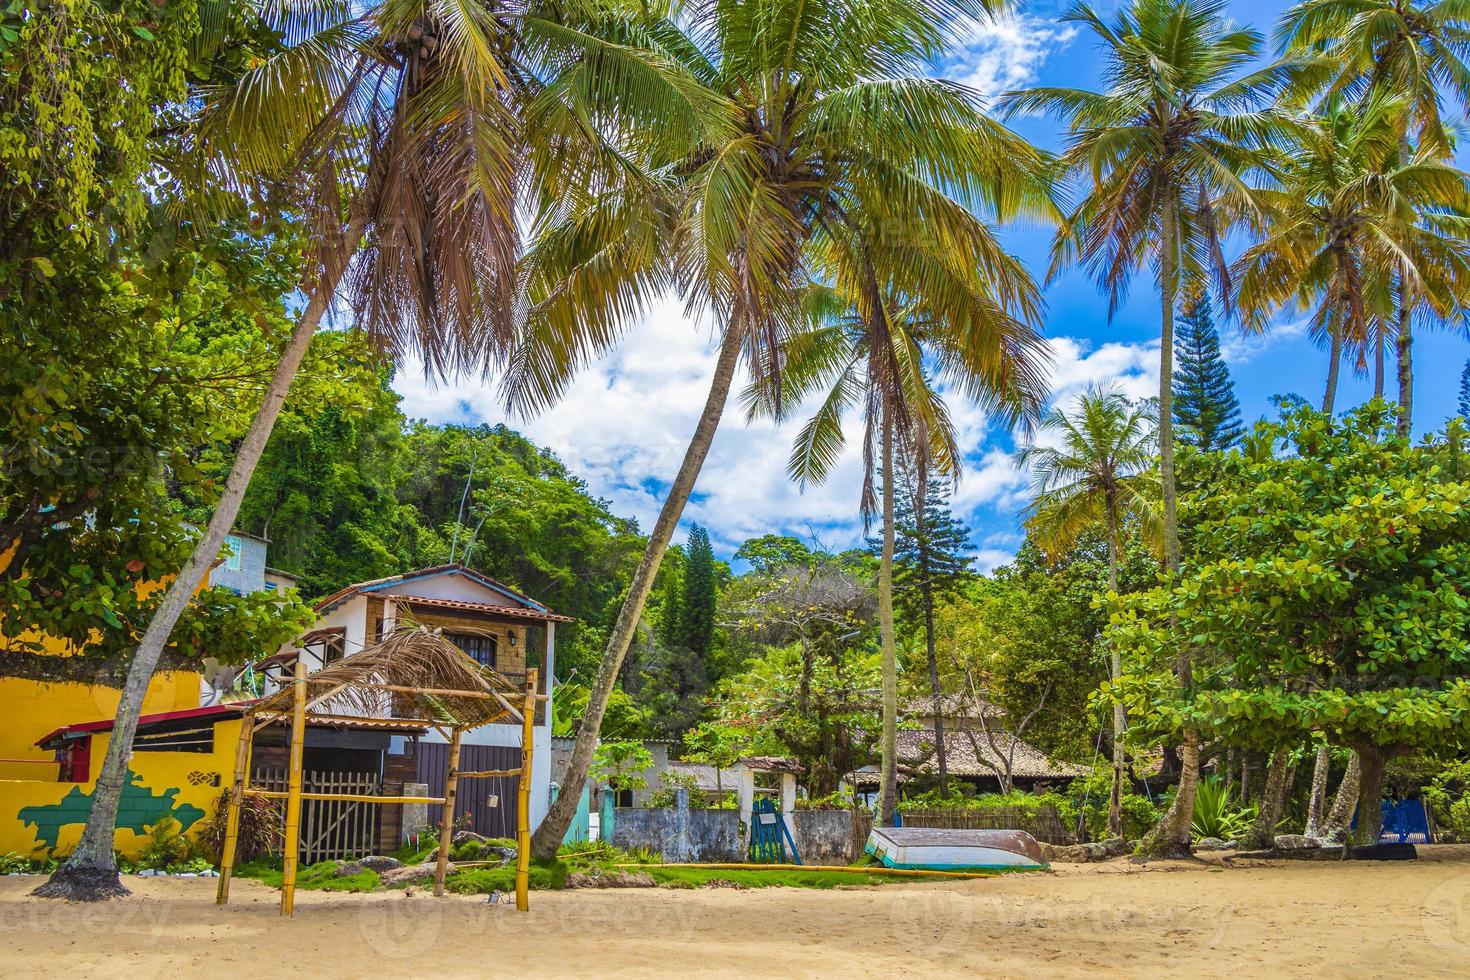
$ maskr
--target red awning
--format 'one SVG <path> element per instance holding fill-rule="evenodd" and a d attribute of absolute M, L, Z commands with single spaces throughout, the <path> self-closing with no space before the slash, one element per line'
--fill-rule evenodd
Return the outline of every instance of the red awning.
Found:
<path fill-rule="evenodd" d="M 254 701 L 244 701 L 142 715 L 137 723 L 140 728 L 162 722 L 197 719 L 240 714 Z M 38 747 L 47 748 L 50 743 L 72 735 L 91 734 L 111 731 L 114 727 L 114 718 L 73 724 L 53 730 L 36 741 Z"/>

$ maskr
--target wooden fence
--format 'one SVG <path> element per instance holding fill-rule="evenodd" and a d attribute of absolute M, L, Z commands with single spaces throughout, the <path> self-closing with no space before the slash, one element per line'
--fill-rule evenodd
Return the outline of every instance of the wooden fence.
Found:
<path fill-rule="evenodd" d="M 972 829 L 1007 829 L 1024 831 L 1031 834 L 1036 840 L 1054 844 L 1070 844 L 1076 841 L 1076 834 L 1066 826 L 1055 807 L 1041 805 L 1034 813 L 1018 807 L 977 808 L 962 807 L 927 809 L 905 809 L 902 814 L 902 825 L 912 827 Z"/>
<path fill-rule="evenodd" d="M 299 861 L 304 866 L 327 860 L 349 859 L 375 853 L 378 849 L 378 833 L 381 805 L 339 800 L 302 800 Z M 383 795 L 382 785 L 376 773 L 309 771 L 303 773 L 303 792 L 368 795 Z M 252 776 L 251 787 L 284 793 L 289 787 L 289 772 L 285 769 L 258 769 Z M 284 822 L 284 804 L 280 808 Z"/>

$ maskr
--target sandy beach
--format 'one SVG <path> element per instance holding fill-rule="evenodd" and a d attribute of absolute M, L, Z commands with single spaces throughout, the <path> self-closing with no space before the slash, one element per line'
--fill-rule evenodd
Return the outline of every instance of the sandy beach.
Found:
<path fill-rule="evenodd" d="M 133 898 L 92 907 L 29 899 L 37 878 L 0 878 L 0 928 L 6 977 L 115 976 L 387 977 L 392 976 L 640 976 L 762 972 L 777 975 L 1021 975 L 1364 976 L 1464 976 L 1470 959 L 1470 847 L 1436 847 L 1417 863 L 1255 863 L 1245 867 L 1209 862 L 1059 866 L 1054 874 L 836 890 L 704 888 L 533 893 L 530 914 L 465 896 L 436 900 L 422 891 L 364 894 L 299 893 L 294 921 L 277 917 L 275 892 L 250 881 L 237 881 L 230 907 L 216 907 L 210 879 L 128 879 Z"/>

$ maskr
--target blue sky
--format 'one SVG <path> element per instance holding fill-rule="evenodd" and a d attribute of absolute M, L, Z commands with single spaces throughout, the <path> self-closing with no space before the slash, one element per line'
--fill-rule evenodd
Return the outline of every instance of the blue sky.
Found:
<path fill-rule="evenodd" d="M 710 324 L 690 321 L 673 298 L 653 311 L 619 348 L 580 377 L 562 404 L 534 420 L 508 419 L 483 383 L 430 384 L 409 367 L 395 381 L 409 415 L 444 422 L 507 422 L 558 453 L 614 510 L 650 527 L 698 415 L 714 360 Z M 784 464 L 794 427 L 779 432 L 766 423 L 747 424 L 731 405 L 684 519 L 708 525 L 717 549 L 727 557 L 746 536 L 772 531 L 791 533 L 837 549 L 862 540 L 857 511 L 860 474 L 855 443 L 826 485 L 801 491 L 784 478 Z M 1137 396 L 1157 390 L 1159 309 L 1150 274 L 1139 275 L 1128 300 L 1109 323 L 1105 300 L 1085 274 L 1072 270 L 1047 288 L 1045 332 L 1054 349 L 1053 396 L 1063 402 L 1094 381 L 1108 381 Z M 977 25 L 937 71 L 990 93 L 1037 84 L 1095 88 L 1099 83 L 1099 53 L 1090 37 L 1056 19 L 1064 4 L 1035 0 L 999 25 Z M 1030 480 L 1009 458 L 1015 442 L 971 405 L 950 401 L 969 464 L 956 491 L 956 509 L 972 528 L 978 566 L 985 570 L 1008 559 L 1020 541 L 1019 524 Z M 1225 350 L 1247 422 L 1272 413 L 1271 395 L 1295 391 L 1316 402 L 1326 379 L 1326 355 L 1305 337 L 1298 316 L 1288 313 L 1264 336 L 1244 338 L 1222 324 Z M 1416 337 L 1415 431 L 1436 428 L 1452 411 L 1470 343 L 1447 331 L 1420 331 Z M 1037 228 L 1009 228 L 1004 240 L 1041 277 L 1046 270 L 1051 231 Z M 1283 3 L 1241 2 L 1230 5 L 1231 16 L 1269 35 Z M 1053 119 L 1029 118 L 1012 124 L 1036 144 L 1058 149 L 1061 131 Z M 1339 406 L 1355 404 L 1371 393 L 1371 382 L 1344 371 Z"/>

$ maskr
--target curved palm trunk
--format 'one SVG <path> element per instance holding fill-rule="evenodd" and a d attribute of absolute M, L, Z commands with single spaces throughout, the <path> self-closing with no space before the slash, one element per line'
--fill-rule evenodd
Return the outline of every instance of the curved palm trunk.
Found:
<path fill-rule="evenodd" d="M 291 385 L 307 351 L 311 339 L 334 294 L 342 270 L 332 278 L 323 277 L 297 322 L 270 379 L 262 402 L 239 447 L 220 498 L 204 532 L 185 565 L 164 594 L 132 658 L 115 717 L 114 726 L 92 796 L 91 809 L 79 843 L 65 863 L 33 895 L 91 902 L 129 894 L 119 878 L 113 849 L 118 806 L 127 777 L 127 765 L 145 694 L 175 624 L 197 591 L 223 547 Z M 345 231 L 343 246 L 347 255 L 353 252 L 364 231 L 364 221 L 355 218 Z"/>
<path fill-rule="evenodd" d="M 1330 357 L 1329 368 L 1322 405 L 1322 412 L 1327 415 L 1331 415 L 1334 410 L 1336 393 L 1338 387 L 1343 344 L 1342 328 L 1334 326 L 1331 331 Z"/>
<path fill-rule="evenodd" d="M 557 798 L 533 836 L 532 853 L 541 858 L 553 858 L 561 844 L 575 812 L 598 739 L 600 726 L 626 655 L 637 628 L 660 565 L 708 453 L 729 394 L 741 352 L 741 332 L 732 326 L 725 331 L 709 393 L 682 463 L 665 500 L 606 647 Z"/>
<path fill-rule="evenodd" d="M 1164 207 L 1163 252 L 1161 259 L 1161 353 L 1159 409 L 1159 432 L 1164 534 L 1164 569 L 1170 577 L 1178 573 L 1180 561 L 1172 411 L 1172 380 L 1174 329 L 1174 307 L 1177 282 L 1177 207 L 1171 199 Z M 1190 831 L 1198 779 L 1199 747 L 1197 731 L 1186 727 L 1183 733 L 1180 780 L 1174 800 L 1155 830 L 1154 851 L 1161 855 L 1190 854 Z M 1181 690 L 1186 693 L 1191 687 L 1190 651 L 1182 644 L 1177 655 L 1175 670 Z"/>
<path fill-rule="evenodd" d="M 1383 398 L 1385 387 L 1385 341 L 1383 324 L 1380 322 L 1375 329 L 1374 372 L 1374 384 L 1373 397 L 1379 399 Z"/>
<path fill-rule="evenodd" d="M 1108 824 L 1110 837 L 1124 838 L 1121 800 L 1125 778 L 1126 754 L 1124 744 L 1126 721 L 1123 705 L 1115 700 L 1112 707 L 1113 751 L 1113 773 L 1110 795 Z M 1118 561 L 1119 555 L 1117 503 L 1110 492 L 1107 503 L 1108 582 L 1111 593 L 1117 591 Z M 1121 655 L 1117 644 L 1110 644 L 1109 659 L 1110 679 L 1115 688 L 1121 677 Z"/>
<path fill-rule="evenodd" d="M 1399 279 L 1399 298 L 1397 348 L 1397 368 L 1399 387 L 1400 414 L 1398 424 L 1398 434 L 1406 439 L 1411 435 L 1413 400 L 1411 297 L 1406 275 L 1401 271 Z M 1407 134 L 1402 134 L 1399 140 L 1399 164 L 1401 168 L 1408 165 L 1410 154 Z"/>
<path fill-rule="evenodd" d="M 894 826 L 897 800 L 896 741 L 897 697 L 896 668 L 896 644 L 893 602 L 893 565 L 895 548 L 893 470 L 893 440 L 890 417 L 885 406 L 882 423 L 883 537 L 878 588 L 878 607 L 880 624 L 883 714 L 882 721 L 881 769 L 881 787 L 877 819 L 880 826 Z"/>

